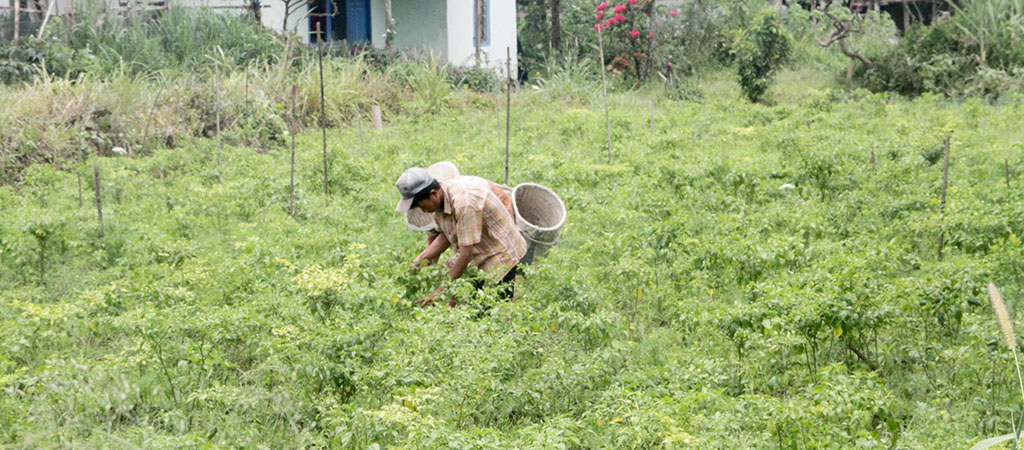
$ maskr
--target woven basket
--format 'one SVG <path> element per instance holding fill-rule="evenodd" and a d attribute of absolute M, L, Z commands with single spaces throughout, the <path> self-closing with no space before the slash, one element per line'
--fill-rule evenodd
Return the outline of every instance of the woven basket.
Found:
<path fill-rule="evenodd" d="M 522 262 L 529 264 L 536 258 L 543 256 L 545 252 L 559 242 L 560 229 L 566 220 L 566 209 L 564 203 L 550 188 L 534 183 L 524 183 L 515 187 L 512 192 L 513 203 L 516 215 L 516 224 L 520 232 L 529 243 L 529 249 Z"/>

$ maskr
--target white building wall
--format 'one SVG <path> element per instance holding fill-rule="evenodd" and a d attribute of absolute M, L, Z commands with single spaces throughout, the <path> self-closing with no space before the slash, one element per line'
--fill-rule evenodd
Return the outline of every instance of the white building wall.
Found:
<path fill-rule="evenodd" d="M 446 4 L 450 4 L 453 0 L 392 0 L 392 7 L 395 23 L 395 33 L 394 46 L 401 48 L 414 48 L 427 50 L 443 61 L 447 60 L 449 36 L 449 22 L 450 18 Z"/>
<path fill-rule="evenodd" d="M 452 64 L 473 67 L 475 60 L 474 33 L 474 0 L 392 0 L 393 15 L 396 22 L 395 46 L 427 49 Z M 505 69 L 506 47 L 512 52 L 512 70 L 514 75 L 517 69 L 516 52 L 516 39 L 517 33 L 515 0 L 483 0 L 489 3 L 490 38 L 488 44 L 481 47 L 482 65 L 503 74 Z M 250 10 L 242 8 L 249 5 L 249 0 L 167 0 L 172 4 L 193 7 L 222 7 L 229 6 L 234 8 L 216 10 L 233 14 L 251 14 Z M 262 19 L 263 25 L 278 33 L 284 29 L 285 11 L 283 0 L 263 0 Z M 374 47 L 381 48 L 385 46 L 384 0 L 371 0 L 371 42 Z M 301 42 L 308 43 L 308 19 L 301 8 L 288 18 L 287 31 L 299 37 Z M 82 0 L 56 0 L 56 11 L 64 15 Z M 112 5 L 116 5 L 118 0 L 106 0 Z"/>
<path fill-rule="evenodd" d="M 489 2 L 490 39 L 487 45 L 481 45 L 481 66 L 490 67 L 503 74 L 505 73 L 506 49 L 510 50 L 512 57 L 512 73 L 514 77 L 517 72 L 516 43 L 517 32 L 515 0 L 483 0 Z M 474 21 L 474 0 L 448 0 L 448 61 L 454 65 L 473 66 L 475 62 Z"/>

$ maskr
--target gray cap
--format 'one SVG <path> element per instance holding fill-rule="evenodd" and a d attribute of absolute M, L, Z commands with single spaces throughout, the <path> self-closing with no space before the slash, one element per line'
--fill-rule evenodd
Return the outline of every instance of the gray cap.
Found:
<path fill-rule="evenodd" d="M 424 168 L 414 167 L 407 170 L 400 176 L 396 182 L 396 186 L 402 197 L 396 208 L 396 212 L 406 212 L 411 208 L 413 199 L 415 195 L 432 184 L 435 180 Z"/>

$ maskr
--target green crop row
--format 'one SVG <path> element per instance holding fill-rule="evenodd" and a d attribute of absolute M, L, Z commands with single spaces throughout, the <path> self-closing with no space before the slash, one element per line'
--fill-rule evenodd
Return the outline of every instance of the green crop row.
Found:
<path fill-rule="evenodd" d="M 328 196 L 324 197 L 319 132 L 297 136 L 295 217 L 289 216 L 289 151 L 278 145 L 259 152 L 230 140 L 219 156 L 214 139 L 196 139 L 140 157 L 94 158 L 61 167 L 33 164 L 19 184 L 0 188 L 0 444 L 16 447 L 209 447 L 460 448 L 928 448 L 961 447 L 1010 430 L 1010 416 L 1020 409 L 1012 356 L 998 345 L 998 329 L 984 298 L 984 285 L 997 282 L 1014 312 L 1020 309 L 1024 214 L 1019 101 L 991 107 L 980 102 L 953 103 L 931 95 L 910 101 L 866 93 L 814 92 L 802 103 L 771 108 L 713 96 L 700 103 L 658 102 L 651 134 L 648 102 L 617 94 L 612 100 L 613 161 L 608 164 L 603 109 L 594 102 L 565 107 L 540 90 L 517 93 L 513 103 L 510 183 L 537 182 L 555 189 L 569 210 L 560 245 L 531 267 L 514 303 L 497 302 L 493 292 L 456 284 L 462 306 L 419 309 L 412 302 L 441 279 L 437 271 L 407 272 L 407 264 L 425 242 L 394 213 L 394 180 L 405 167 L 450 159 L 465 173 L 496 179 L 504 173 L 502 129 L 490 108 L 398 115 L 381 131 L 335 128 L 328 132 Z M 950 183 L 944 215 L 939 210 L 942 144 L 951 135 Z M 99 169 L 104 237 L 98 237 L 92 167 Z M 937 259 L 936 238 L 946 233 L 943 261 Z"/>

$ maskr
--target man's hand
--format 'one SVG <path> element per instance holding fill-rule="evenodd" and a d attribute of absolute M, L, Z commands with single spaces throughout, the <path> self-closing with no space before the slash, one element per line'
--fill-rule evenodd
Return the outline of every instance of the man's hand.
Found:
<path fill-rule="evenodd" d="M 414 260 L 409 266 L 409 269 L 414 272 L 418 272 L 421 267 L 425 267 L 433 265 L 437 261 L 435 260 L 433 261 L 429 259 L 425 259 L 418 256 Z"/>
<path fill-rule="evenodd" d="M 444 290 L 444 286 L 440 286 L 425 297 L 417 300 L 416 303 L 421 307 L 425 307 L 429 305 L 431 306 L 434 305 L 434 299 Z"/>

